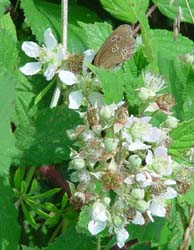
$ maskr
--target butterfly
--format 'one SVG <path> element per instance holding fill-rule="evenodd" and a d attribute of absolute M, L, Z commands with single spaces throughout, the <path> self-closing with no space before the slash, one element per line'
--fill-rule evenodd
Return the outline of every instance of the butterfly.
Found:
<path fill-rule="evenodd" d="M 97 53 L 93 61 L 93 64 L 98 67 L 106 69 L 113 68 L 125 61 L 133 55 L 135 51 L 135 47 L 136 43 L 135 39 L 133 38 L 132 31 L 130 25 L 124 24 L 116 28 L 112 33 L 105 41 Z"/>

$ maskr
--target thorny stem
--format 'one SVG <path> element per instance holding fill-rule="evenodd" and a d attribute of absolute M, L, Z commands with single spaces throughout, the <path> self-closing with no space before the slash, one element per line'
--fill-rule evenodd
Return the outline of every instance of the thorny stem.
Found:
<path fill-rule="evenodd" d="M 194 18 L 189 4 L 188 0 L 185 0 L 185 2 L 187 6 L 187 8 L 188 10 L 193 23 L 194 25 Z"/>
<path fill-rule="evenodd" d="M 61 1 L 62 9 L 62 14 L 61 12 L 62 20 L 62 41 L 65 53 L 67 52 L 67 33 L 68 15 L 68 0 L 63 0 Z M 57 85 L 54 91 L 54 93 L 51 101 L 50 108 L 56 107 L 60 97 L 61 93 L 61 84 L 59 83 L 57 83 Z"/>
<path fill-rule="evenodd" d="M 194 229 L 194 208 L 192 207 L 190 208 L 190 212 L 191 218 L 190 216 L 189 224 L 185 231 L 184 238 L 180 246 L 179 250 L 188 250 L 189 248 L 190 243 L 191 239 Z"/>
<path fill-rule="evenodd" d="M 152 5 L 146 14 L 146 17 L 152 16 L 151 15 L 155 10 L 157 6 L 156 5 Z M 133 35 L 134 35 L 140 30 L 141 26 L 139 23 L 135 29 L 134 28 Z"/>

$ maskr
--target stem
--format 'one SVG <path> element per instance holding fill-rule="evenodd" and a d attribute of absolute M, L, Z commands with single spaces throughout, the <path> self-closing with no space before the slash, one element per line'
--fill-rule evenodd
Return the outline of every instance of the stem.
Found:
<path fill-rule="evenodd" d="M 188 2 L 188 0 L 185 0 L 185 2 L 187 6 L 187 8 L 188 10 L 193 23 L 194 25 L 194 18 L 192 12 L 190 8 L 190 6 Z"/>
<path fill-rule="evenodd" d="M 156 5 L 152 5 L 146 14 L 146 17 L 152 16 L 151 15 L 155 10 L 157 6 Z M 141 26 L 139 23 L 135 29 L 134 28 L 133 35 L 134 35 L 140 30 Z"/>
<path fill-rule="evenodd" d="M 97 239 L 97 246 L 96 250 L 101 250 L 101 237 L 98 236 Z"/>
<path fill-rule="evenodd" d="M 58 82 L 56 87 L 55 88 L 54 93 L 52 97 L 51 103 L 50 104 L 50 108 L 53 108 L 57 106 L 60 96 L 61 92 L 61 83 Z"/>
<path fill-rule="evenodd" d="M 16 12 L 19 5 L 19 1 L 21 0 L 17 0 L 15 6 L 13 10 L 13 12 Z"/>
<path fill-rule="evenodd" d="M 62 0 L 61 4 L 62 6 L 62 10 L 61 14 L 62 18 L 62 43 L 64 48 L 65 54 L 67 51 L 67 32 L 68 14 L 68 0 Z M 50 108 L 56 107 L 58 103 L 61 93 L 61 83 L 58 83 L 54 91 L 54 93 L 50 104 Z"/>

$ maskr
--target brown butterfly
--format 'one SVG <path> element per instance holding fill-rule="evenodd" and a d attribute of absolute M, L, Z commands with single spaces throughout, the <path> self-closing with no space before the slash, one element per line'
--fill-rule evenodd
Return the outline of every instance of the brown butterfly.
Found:
<path fill-rule="evenodd" d="M 97 53 L 94 59 L 93 63 L 95 66 L 107 69 L 114 67 L 121 63 L 125 61 L 134 53 L 135 49 L 135 40 L 132 35 L 132 30 L 130 26 L 131 25 L 123 24 L 125 25 L 121 25 L 113 31 L 113 32 L 105 41 Z"/>

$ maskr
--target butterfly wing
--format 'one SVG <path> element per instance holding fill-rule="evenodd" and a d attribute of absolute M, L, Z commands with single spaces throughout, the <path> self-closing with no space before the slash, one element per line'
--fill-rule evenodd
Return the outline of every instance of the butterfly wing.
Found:
<path fill-rule="evenodd" d="M 112 34 L 108 37 L 101 47 L 96 56 L 94 60 L 94 65 L 102 68 L 106 69 L 117 66 L 119 64 L 124 61 L 125 61 L 134 53 L 135 49 L 135 40 L 132 35 L 132 31 L 130 26 L 128 25 L 121 25 L 116 29 L 114 30 Z"/>

